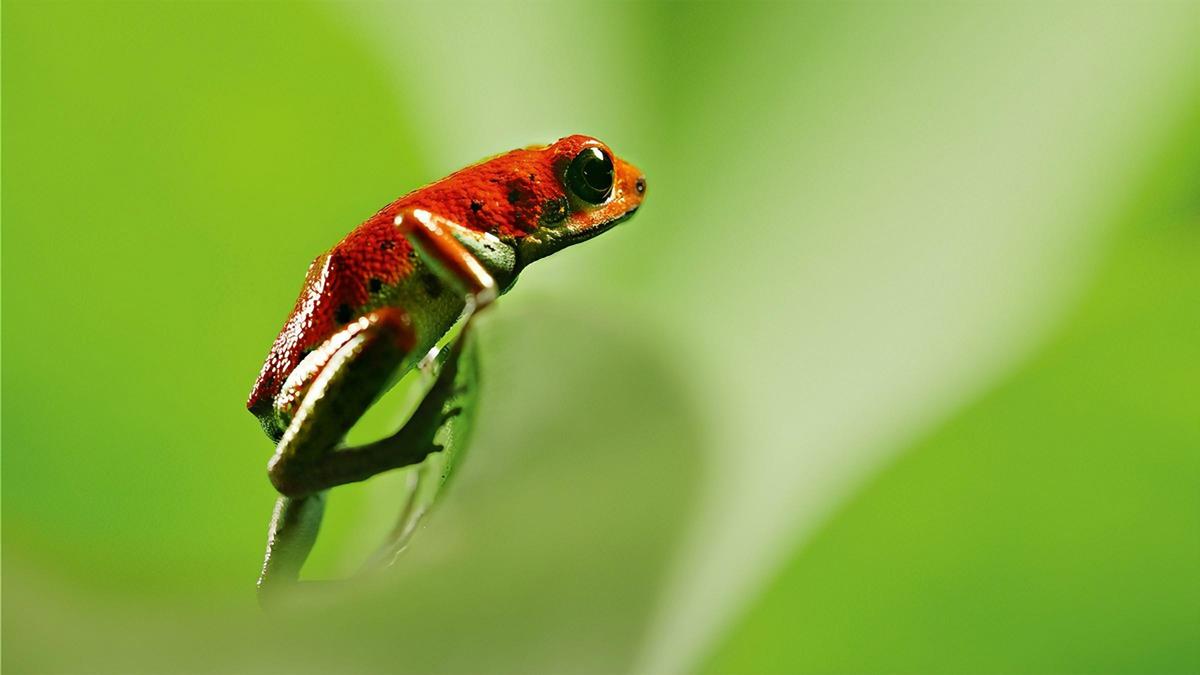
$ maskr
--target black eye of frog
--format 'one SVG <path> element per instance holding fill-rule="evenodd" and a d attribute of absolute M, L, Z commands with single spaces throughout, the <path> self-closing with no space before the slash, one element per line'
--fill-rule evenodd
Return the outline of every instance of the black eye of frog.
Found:
<path fill-rule="evenodd" d="M 607 200 L 612 193 L 614 173 L 612 161 L 606 153 L 595 147 L 589 147 L 581 151 L 572 161 L 567 171 L 566 178 L 567 185 L 572 192 L 581 199 L 591 204 L 600 204 Z"/>

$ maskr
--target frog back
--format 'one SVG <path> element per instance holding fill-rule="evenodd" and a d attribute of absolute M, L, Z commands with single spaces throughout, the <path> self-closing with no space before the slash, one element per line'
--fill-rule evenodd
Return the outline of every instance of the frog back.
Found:
<path fill-rule="evenodd" d="M 383 212 L 357 228 L 329 251 L 319 256 L 310 264 L 298 298 L 269 352 L 248 399 L 246 407 L 257 414 L 269 411 L 287 376 L 304 357 L 350 323 L 374 310 L 391 306 L 405 311 L 411 319 L 416 337 L 414 350 L 400 365 L 401 374 L 410 369 L 452 326 L 464 307 L 464 299 L 447 287 L 423 261 Z"/>

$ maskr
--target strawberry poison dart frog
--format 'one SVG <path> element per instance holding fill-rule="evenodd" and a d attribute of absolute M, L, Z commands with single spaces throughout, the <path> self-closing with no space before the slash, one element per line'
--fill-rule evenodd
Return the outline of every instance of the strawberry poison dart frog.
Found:
<path fill-rule="evenodd" d="M 297 302 L 273 344 L 246 403 L 276 447 L 267 467 L 270 480 L 279 494 L 269 532 L 266 557 L 259 581 L 260 593 L 294 583 L 317 535 L 327 490 L 392 469 L 418 464 L 441 449 L 434 439 L 462 409 L 457 402 L 474 382 L 467 366 L 473 317 L 509 289 L 528 264 L 602 233 L 632 216 L 643 202 L 646 186 L 643 174 L 594 138 L 574 134 L 549 145 L 514 150 L 477 163 L 389 203 L 311 263 Z M 392 436 L 361 446 L 346 448 L 342 439 L 373 402 L 403 375 L 417 366 L 430 373 L 433 382 L 407 423 Z M 436 344 L 461 320 L 463 328 L 438 355 Z"/>

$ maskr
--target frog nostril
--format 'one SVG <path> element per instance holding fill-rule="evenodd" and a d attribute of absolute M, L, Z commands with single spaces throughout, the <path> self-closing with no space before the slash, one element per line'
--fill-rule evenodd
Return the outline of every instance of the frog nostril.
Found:
<path fill-rule="evenodd" d="M 644 176 L 639 176 L 635 183 L 635 188 L 638 194 L 640 195 L 645 193 L 646 186 L 646 182 Z"/>

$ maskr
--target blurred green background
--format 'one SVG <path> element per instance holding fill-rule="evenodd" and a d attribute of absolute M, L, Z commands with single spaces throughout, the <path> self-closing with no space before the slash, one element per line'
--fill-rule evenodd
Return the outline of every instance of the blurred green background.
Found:
<path fill-rule="evenodd" d="M 3 2 L 3 667 L 6 672 L 1200 672 L 1200 7 L 1194 4 L 482 3 L 478 4 Z M 273 495 L 264 473 L 271 446 L 242 404 L 312 258 L 393 197 L 494 152 L 578 132 L 596 135 L 648 174 L 647 208 L 617 231 L 535 265 L 480 325 L 484 383 L 475 443 L 441 503 L 395 569 L 274 617 L 260 614 L 252 596 Z M 405 477 L 396 473 L 334 492 L 309 575 L 350 575 L 394 519 Z M 368 439 L 398 424 L 411 393 L 399 388 L 354 433 Z"/>

